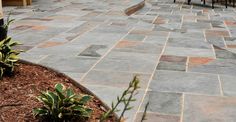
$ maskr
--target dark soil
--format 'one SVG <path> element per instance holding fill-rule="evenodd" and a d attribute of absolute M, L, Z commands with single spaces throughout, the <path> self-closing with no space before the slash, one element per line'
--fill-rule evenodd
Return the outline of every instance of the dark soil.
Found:
<path fill-rule="evenodd" d="M 40 91 L 44 91 L 49 90 L 53 91 L 55 84 L 59 83 L 63 83 L 66 87 L 70 87 L 74 89 L 78 93 L 82 93 L 83 90 L 73 85 L 73 82 L 69 78 L 40 66 L 30 64 L 20 63 L 20 65 L 16 68 L 13 76 L 9 77 L 4 77 L 0 82 L 0 122 L 35 122 L 40 121 L 32 115 L 32 109 L 35 108 L 40 107 L 43 105 L 34 97 L 39 95 Z M 86 121 L 92 122 L 96 121 L 104 112 L 104 108 L 100 100 L 95 98 L 87 105 L 93 109 L 93 113 L 90 119 Z"/>

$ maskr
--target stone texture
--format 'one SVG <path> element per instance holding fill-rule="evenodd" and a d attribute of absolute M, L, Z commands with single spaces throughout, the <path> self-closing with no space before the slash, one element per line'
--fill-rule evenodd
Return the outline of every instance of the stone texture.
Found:
<path fill-rule="evenodd" d="M 215 51 L 216 55 L 217 58 L 228 59 L 236 59 L 236 54 L 232 52 L 225 49 L 219 48 L 221 47 L 214 46 Z"/>
<path fill-rule="evenodd" d="M 147 112 L 157 113 L 167 115 L 175 115 L 177 116 L 181 114 L 181 107 L 182 101 L 181 103 L 182 95 L 181 93 L 167 93 L 163 92 L 149 91 L 145 97 L 144 101 L 142 105 L 141 111 L 144 111 L 145 109 L 146 104 L 149 102 L 149 104 L 147 108 Z"/>
<path fill-rule="evenodd" d="M 124 40 L 133 41 L 144 41 L 142 40 L 146 37 L 145 36 L 136 34 L 131 34 L 127 35 L 124 39 Z"/>
<path fill-rule="evenodd" d="M 194 39 L 186 38 L 169 38 L 167 45 L 169 46 L 176 47 L 183 47 L 190 48 L 205 49 L 210 49 L 212 48 L 211 45 L 203 40 Z"/>
<path fill-rule="evenodd" d="M 182 63 L 178 63 L 168 62 L 160 62 L 157 67 L 157 70 L 166 70 L 181 71 L 186 71 L 186 64 Z"/>
<path fill-rule="evenodd" d="M 215 57 L 214 54 L 213 50 L 209 49 L 202 49 L 190 48 L 174 47 L 166 47 L 164 54 L 165 55 L 170 55 L 183 56 L 198 57 L 213 57 L 211 58 Z"/>
<path fill-rule="evenodd" d="M 114 50 L 124 52 L 134 52 L 143 53 L 154 54 L 158 54 L 162 51 L 162 47 L 157 44 L 153 44 L 141 42 L 127 41 L 120 41 Z"/>
<path fill-rule="evenodd" d="M 142 121 L 145 122 L 158 122 L 156 121 L 161 122 L 178 122 L 180 121 L 180 117 L 176 116 L 165 115 L 161 115 L 156 113 L 146 113 L 146 116 L 144 120 Z M 136 118 L 135 122 L 140 122 L 142 119 L 142 117 L 144 113 L 141 112 L 137 114 L 137 118 Z"/>
<path fill-rule="evenodd" d="M 85 73 L 96 63 L 98 59 L 94 58 L 75 57 L 70 57 L 60 56 L 51 55 L 44 59 L 40 61 L 40 63 L 45 65 L 56 69 L 63 72 L 70 72 Z M 68 63 L 69 62 L 71 63 Z"/>
<path fill-rule="evenodd" d="M 190 73 L 171 71 L 156 71 L 156 72 L 151 82 L 150 87 L 151 90 L 156 91 L 176 92 L 196 93 L 200 94 L 213 95 L 220 95 L 220 89 L 219 82 L 217 76 L 218 75 L 211 75 L 194 73 Z"/>
<path fill-rule="evenodd" d="M 207 96 L 187 95 L 186 94 L 185 99 L 184 116 L 183 121 L 188 122 L 192 121 L 195 122 L 219 122 L 225 121 L 226 122 L 231 122 L 235 121 L 236 117 L 235 119 L 234 113 L 236 112 L 236 98 L 234 97 L 231 98 L 227 97 L 221 97 Z"/>
<path fill-rule="evenodd" d="M 212 58 L 197 57 L 190 57 L 189 60 L 189 67 L 192 67 L 202 65 L 207 64 L 215 60 Z"/>
<path fill-rule="evenodd" d="M 156 61 L 158 58 L 158 56 L 151 54 L 137 53 L 129 52 L 131 53 L 125 52 L 121 52 L 116 51 L 112 52 L 104 59 L 96 65 L 95 69 L 104 70 L 117 71 L 136 72 L 148 74 L 152 73 L 155 68 L 154 66 L 156 65 Z"/>
<path fill-rule="evenodd" d="M 100 49 L 106 48 L 106 46 L 104 45 L 92 45 L 90 46 L 84 50 L 84 51 L 79 54 L 79 56 L 83 56 L 96 57 L 100 57 L 101 55 L 96 51 Z"/>
<path fill-rule="evenodd" d="M 211 61 L 208 63 L 192 67 L 189 67 L 188 71 L 195 72 L 207 73 L 218 74 L 233 75 L 233 76 L 236 75 L 236 73 L 234 72 L 236 69 L 236 64 L 235 60 L 225 59 L 216 59 L 212 61 Z"/>
<path fill-rule="evenodd" d="M 225 96 L 236 96 L 236 88 L 235 90 L 236 83 L 235 79 L 236 77 L 234 76 L 220 75 L 220 78 L 222 86 L 223 92 Z"/>
<path fill-rule="evenodd" d="M 160 61 L 157 67 L 157 70 L 167 70 L 182 71 L 186 71 L 186 64 L 187 58 L 185 57 L 178 56 L 162 55 L 160 59 Z"/>
<path fill-rule="evenodd" d="M 126 88 L 128 86 L 130 81 L 132 81 L 134 76 L 137 75 L 140 80 L 140 85 L 141 89 L 146 89 L 147 85 L 147 83 L 149 80 L 150 75 L 148 74 L 137 74 L 122 72 L 117 72 L 97 70 L 93 70 L 83 79 L 82 83 L 85 84 L 92 84 L 90 85 L 97 84 L 107 86 L 115 87 L 120 88 Z"/>
<path fill-rule="evenodd" d="M 187 59 L 186 57 L 177 56 L 169 55 L 162 55 L 160 59 L 160 61 L 167 62 L 173 62 L 182 63 L 186 63 Z"/>
<path fill-rule="evenodd" d="M 235 87 L 236 64 L 235 60 L 236 46 L 236 32 L 235 21 L 236 11 L 231 7 L 225 8 L 218 3 L 213 10 L 208 2 L 206 5 L 201 5 L 201 1 L 192 1 L 192 5 L 187 5 L 184 0 L 173 2 L 173 0 L 146 0 L 144 8 L 136 12 L 129 16 L 124 15 L 124 11 L 131 6 L 144 1 L 142 0 L 52 0 L 34 0 L 32 6 L 26 7 L 4 7 L 4 14 L 7 15 L 12 11 L 11 18 L 17 20 L 9 27 L 9 36 L 24 44 L 15 48 L 27 50 L 20 55 L 22 59 L 41 64 L 54 68 L 70 76 L 78 82 L 83 84 L 102 99 L 106 103 L 110 105 L 113 100 L 127 87 L 129 81 L 135 74 L 139 74 L 141 79 L 140 84 L 141 88 L 133 109 L 126 114 L 127 122 L 131 122 L 135 121 L 135 116 L 139 120 L 143 111 L 138 109 L 142 104 L 145 93 L 145 91 L 149 91 L 146 98 L 151 94 L 152 107 L 147 114 L 147 121 L 179 122 L 181 110 L 186 109 L 183 115 L 183 121 L 191 122 L 195 119 L 201 121 L 234 121 L 232 114 L 235 106 L 233 100 L 235 93 Z M 201 94 L 198 99 L 188 97 L 192 94 Z M 210 104 L 214 105 L 210 109 L 205 110 Z M 185 100 L 185 106 L 181 109 L 183 100 Z M 207 106 L 201 107 L 202 103 Z M 212 96 L 222 96 L 212 98 Z M 150 88 L 147 87 L 150 82 Z"/>

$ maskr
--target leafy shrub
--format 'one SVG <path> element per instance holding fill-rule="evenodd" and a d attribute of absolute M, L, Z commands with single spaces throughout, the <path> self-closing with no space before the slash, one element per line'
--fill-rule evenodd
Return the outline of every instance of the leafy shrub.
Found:
<path fill-rule="evenodd" d="M 91 96 L 87 95 L 75 94 L 72 89 L 68 88 L 69 89 L 65 89 L 65 86 L 61 84 L 56 84 L 55 87 L 55 91 L 53 92 L 48 91 L 44 92 L 41 92 L 41 95 L 37 97 L 38 100 L 43 103 L 44 106 L 41 108 L 37 108 L 33 110 L 33 114 L 37 117 L 39 117 L 44 120 L 46 121 L 55 122 L 67 122 L 72 121 L 76 119 L 83 120 L 85 120 L 91 116 L 92 111 L 93 110 L 86 106 L 86 105 L 92 98 Z"/>
<path fill-rule="evenodd" d="M 134 97 L 137 93 L 137 91 L 140 87 L 139 86 L 139 82 L 140 82 L 137 76 L 135 76 L 131 82 L 129 84 L 128 88 L 124 91 L 120 97 L 118 95 L 116 103 L 112 102 L 111 108 L 112 109 L 108 111 L 101 116 L 100 121 L 103 122 L 107 120 L 114 112 L 121 111 L 117 109 L 118 106 L 123 103 L 123 107 L 124 106 L 119 117 L 117 121 L 120 122 L 125 118 L 123 118 L 125 113 L 126 111 L 127 113 L 127 111 L 132 109 L 134 107 L 130 106 L 130 103 L 136 101 L 136 99 L 134 99 Z"/>
<path fill-rule="evenodd" d="M 21 51 L 15 50 L 11 48 L 17 45 L 18 45 L 20 44 L 14 41 L 10 38 L 7 38 L 1 41 L 0 42 L 0 77 L 1 79 L 4 74 L 8 75 L 14 72 L 14 67 L 18 64 L 16 64 L 19 59 L 18 55 L 19 55 Z"/>
<path fill-rule="evenodd" d="M 10 24 L 16 20 L 14 19 L 10 19 L 11 12 L 8 16 L 6 23 L 6 24 L 3 25 L 3 28 L 7 31 L 9 27 Z"/>
<path fill-rule="evenodd" d="M 10 25 L 14 20 L 15 19 L 10 19 L 10 17 L 11 13 L 10 13 L 7 19 L 6 24 L 5 24 L 1 26 L 0 27 L 0 41 L 2 41 L 2 40 L 7 38 L 8 29 Z"/>

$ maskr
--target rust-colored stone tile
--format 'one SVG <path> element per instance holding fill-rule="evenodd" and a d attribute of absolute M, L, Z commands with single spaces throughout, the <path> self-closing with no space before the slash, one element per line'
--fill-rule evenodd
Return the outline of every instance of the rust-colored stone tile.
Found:
<path fill-rule="evenodd" d="M 234 26 L 235 28 L 236 24 L 236 21 L 232 21 L 226 20 L 225 23 L 227 26 Z"/>
<path fill-rule="evenodd" d="M 45 26 L 33 26 L 32 29 L 35 30 L 40 30 L 38 31 L 46 30 L 48 28 Z"/>
<path fill-rule="evenodd" d="M 65 43 L 59 42 L 46 42 L 42 44 L 38 47 L 41 48 L 45 48 L 52 47 L 64 44 Z"/>
<path fill-rule="evenodd" d="M 205 32 L 206 36 L 217 36 L 217 37 L 221 36 L 226 37 L 230 36 L 229 33 L 229 31 L 223 30 L 206 30 Z"/>
<path fill-rule="evenodd" d="M 204 13 L 208 13 L 209 11 L 209 9 L 204 8 L 203 11 Z"/>
<path fill-rule="evenodd" d="M 189 60 L 189 66 L 195 66 L 207 64 L 215 59 L 211 58 L 201 57 L 190 57 Z"/>
<path fill-rule="evenodd" d="M 116 46 L 116 48 L 123 48 L 127 47 L 134 46 L 138 45 L 140 42 L 133 41 L 129 41 L 123 40 L 124 41 L 120 41 Z"/>
<path fill-rule="evenodd" d="M 236 48 L 236 45 L 227 45 L 228 48 Z"/>
<path fill-rule="evenodd" d="M 175 56 L 166 55 L 162 55 L 160 59 L 160 61 L 174 62 L 186 62 L 187 61 L 187 57 Z"/>

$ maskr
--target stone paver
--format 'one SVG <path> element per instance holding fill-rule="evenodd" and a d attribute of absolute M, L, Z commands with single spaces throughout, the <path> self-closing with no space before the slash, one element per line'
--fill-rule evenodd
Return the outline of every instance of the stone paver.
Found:
<path fill-rule="evenodd" d="M 162 91 L 178 93 L 186 92 L 187 93 L 193 93 L 211 95 L 220 95 L 220 86 L 217 75 L 210 75 L 195 73 L 190 73 L 174 71 L 156 71 L 156 72 L 150 85 L 150 90 L 155 91 Z"/>
<path fill-rule="evenodd" d="M 146 4 L 143 8 L 129 16 L 125 15 L 124 12 L 127 8 L 143 1 L 141 0 L 43 0 L 33 1 L 33 6 L 23 7 L 4 7 L 4 12 L 6 16 L 12 10 L 12 18 L 17 19 L 11 26 L 9 32 L 13 39 L 18 40 L 24 44 L 16 48 L 27 50 L 20 55 L 22 59 L 41 64 L 51 67 L 68 75 L 92 91 L 106 103 L 109 104 L 122 92 L 134 75 L 139 75 L 141 82 L 140 84 L 141 88 L 137 97 L 137 101 L 132 104 L 136 107 L 126 114 L 127 121 L 131 121 L 140 122 L 144 112 L 144 107 L 149 101 L 145 122 L 223 122 L 232 122 L 236 120 L 235 116 L 236 106 L 235 99 L 236 93 L 235 89 L 236 85 L 235 79 L 236 71 L 236 8 L 220 6 L 218 3 L 213 11 L 208 1 L 206 6 L 201 5 L 200 1 L 192 1 L 192 5 L 187 5 L 184 0 L 176 0 L 176 4 L 171 0 L 145 0 Z"/>
<path fill-rule="evenodd" d="M 180 117 L 176 116 L 164 115 L 160 115 L 156 113 L 148 113 L 147 111 L 145 119 L 144 118 L 143 122 L 178 122 L 180 121 Z M 142 118 L 142 115 L 145 113 L 141 112 L 140 113 L 139 112 L 135 121 L 137 122 L 141 122 Z"/>
<path fill-rule="evenodd" d="M 226 96 L 235 96 L 236 95 L 236 91 L 234 85 L 235 87 L 236 82 L 235 81 L 235 76 L 220 75 L 221 85 L 222 83 L 223 94 Z"/>
<path fill-rule="evenodd" d="M 187 95 L 185 96 L 184 111 L 185 115 L 184 113 L 183 121 L 190 122 L 188 121 L 195 122 L 234 122 L 236 118 L 235 118 L 234 114 L 236 111 L 236 98 L 234 97 L 223 97 L 207 96 Z"/>
<path fill-rule="evenodd" d="M 182 96 L 182 94 L 180 93 L 173 93 L 163 92 L 149 91 L 145 97 L 143 104 L 142 103 L 141 111 L 144 111 L 146 106 L 147 102 L 149 102 L 149 106 L 147 108 L 147 112 L 160 113 L 158 114 L 169 115 L 180 116 L 181 112 Z"/>

